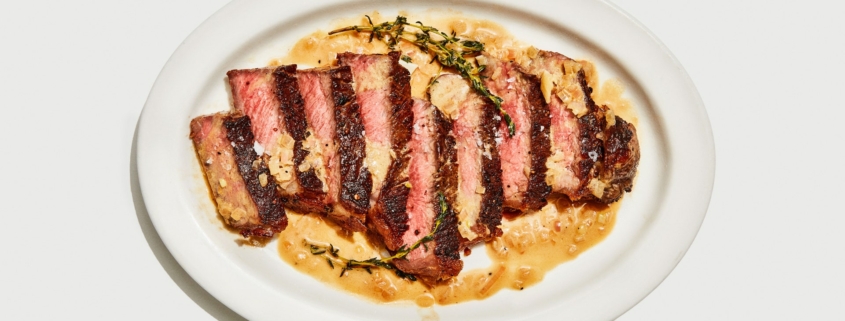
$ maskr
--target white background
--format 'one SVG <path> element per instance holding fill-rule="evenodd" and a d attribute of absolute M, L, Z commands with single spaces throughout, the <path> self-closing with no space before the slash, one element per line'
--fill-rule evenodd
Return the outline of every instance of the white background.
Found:
<path fill-rule="evenodd" d="M 86 319 L 103 320 L 240 319 L 191 280 L 162 245 L 139 197 L 132 151 L 136 124 L 149 90 L 168 57 L 196 26 L 226 3 L 222 0 L 127 1 L 0 1 L 0 104 L 4 105 L 0 135 L 3 223 L 0 244 L 0 320 Z M 845 197 L 843 161 L 845 108 L 845 7 L 832 1 L 727 1 L 615 0 L 615 4 L 645 25 L 674 53 L 697 86 L 709 114 L 715 138 L 717 169 L 711 204 L 699 234 L 681 263 L 652 294 L 619 320 L 845 320 L 845 208 L 839 201 Z"/>

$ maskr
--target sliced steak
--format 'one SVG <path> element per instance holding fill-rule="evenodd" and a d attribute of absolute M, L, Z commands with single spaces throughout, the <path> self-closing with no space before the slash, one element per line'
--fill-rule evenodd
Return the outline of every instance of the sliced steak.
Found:
<path fill-rule="evenodd" d="M 551 117 L 551 155 L 547 161 L 548 171 L 545 179 L 554 192 L 565 194 L 572 200 L 597 200 L 607 203 L 617 201 L 624 191 L 629 191 L 639 158 L 639 149 L 634 128 L 619 118 L 608 114 L 608 107 L 596 105 L 592 98 L 592 88 L 588 85 L 583 65 L 579 62 L 557 53 L 540 50 L 524 67 L 527 72 L 541 78 L 541 82 L 549 87 L 547 95 Z M 606 147 L 612 146 L 616 155 L 606 159 Z"/>
<path fill-rule="evenodd" d="M 327 193 L 328 189 L 325 183 L 325 163 L 323 158 L 316 153 L 312 154 L 309 150 L 319 149 L 319 145 L 311 133 L 313 132 L 305 112 L 305 101 L 300 91 L 295 64 L 277 67 L 273 73 L 276 96 L 279 102 L 279 108 L 281 112 L 281 122 L 290 138 L 284 140 L 285 152 L 283 157 L 279 157 L 279 164 L 286 167 L 284 173 L 287 179 L 287 164 L 294 174 L 293 178 L 298 188 L 295 192 L 290 194 L 287 206 L 301 211 L 315 213 L 327 213 L 329 208 L 327 204 Z M 309 149 L 305 149 L 306 143 L 310 143 Z"/>
<path fill-rule="evenodd" d="M 327 69 L 323 68 L 297 71 L 296 75 L 300 93 L 304 103 L 304 114 L 310 128 L 302 147 L 309 152 L 299 170 L 306 171 L 312 168 L 326 186 L 325 190 L 327 194 L 324 204 L 329 205 L 328 216 L 340 225 L 351 231 L 365 232 L 366 215 L 370 207 L 369 203 L 372 184 L 371 176 L 364 165 L 365 151 L 364 127 L 362 123 L 360 110 L 352 85 L 353 78 L 349 66 Z"/>
<path fill-rule="evenodd" d="M 316 176 L 314 170 L 300 171 L 299 167 L 308 153 L 302 147 L 304 133 L 307 126 L 302 110 L 302 100 L 296 85 L 296 78 L 285 77 L 285 71 L 295 72 L 296 65 L 273 68 L 231 70 L 227 74 L 232 92 L 234 108 L 241 113 L 249 116 L 252 121 L 252 129 L 256 136 L 256 142 L 263 147 L 268 167 L 278 183 L 288 208 L 305 213 L 312 212 L 325 212 L 325 193 L 321 182 Z"/>
<path fill-rule="evenodd" d="M 436 225 L 438 215 L 443 214 L 441 222 L 431 241 L 409 253 L 405 260 L 395 261 L 395 265 L 404 272 L 413 274 L 430 284 L 456 276 L 463 267 L 459 253 L 461 240 L 456 213 L 451 205 L 455 201 L 457 190 L 457 175 L 458 169 L 454 138 L 451 134 L 452 126 L 437 109 L 425 100 L 413 100 L 413 133 L 409 143 L 411 156 L 409 169 L 410 189 L 407 199 L 407 220 L 402 229 L 393 232 L 399 234 L 399 243 L 390 244 L 386 242 L 388 249 L 395 251 L 403 245 L 410 246 L 429 234 Z M 439 195 L 443 195 L 445 208 L 441 208 Z"/>
<path fill-rule="evenodd" d="M 338 64 L 342 66 L 350 66 L 353 76 L 357 101 L 361 109 L 362 120 L 365 129 L 366 147 L 365 165 L 372 176 L 372 192 L 370 198 L 371 209 L 367 219 L 368 225 L 381 236 L 389 249 L 394 250 L 403 244 L 401 235 L 407 227 L 408 215 L 406 208 L 409 190 L 405 185 L 408 181 L 408 166 L 410 161 L 408 143 L 411 138 L 411 128 L 414 117 L 411 108 L 410 73 L 398 63 L 400 56 L 400 52 L 392 52 L 385 55 L 361 55 L 350 53 L 338 54 Z"/>
<path fill-rule="evenodd" d="M 365 231 L 366 215 L 370 205 L 371 178 L 364 164 L 365 147 L 364 128 L 352 84 L 352 75 L 349 67 L 313 69 L 297 71 L 296 64 L 274 68 L 229 71 L 228 75 L 233 94 L 235 108 L 245 114 L 260 120 L 253 124 L 253 130 L 262 133 L 260 144 L 265 147 L 267 161 L 280 185 L 287 206 L 298 211 L 324 213 L 345 228 L 354 231 Z"/>
<path fill-rule="evenodd" d="M 502 107 L 512 118 L 515 128 L 514 136 L 510 136 L 506 124 L 502 123 L 500 130 L 501 142 L 498 147 L 501 159 L 504 203 L 505 208 L 510 211 L 522 212 L 528 210 L 538 210 L 547 203 L 546 199 L 552 189 L 546 182 L 546 163 L 551 151 L 549 136 L 550 126 L 549 109 L 543 97 L 538 77 L 522 72 L 517 64 L 485 56 L 486 67 L 482 73 L 484 83 L 492 93 L 503 99 Z"/>
<path fill-rule="evenodd" d="M 287 221 L 282 198 L 277 188 L 276 182 L 264 161 L 254 150 L 255 139 L 251 129 L 250 117 L 237 115 L 232 116 L 220 113 L 213 115 L 196 117 L 190 124 L 191 131 L 190 135 L 210 186 L 219 212 L 227 224 L 236 229 L 245 237 L 270 237 L 286 228 Z"/>
<path fill-rule="evenodd" d="M 458 75 L 446 74 L 437 78 L 428 89 L 431 102 L 453 121 L 452 135 L 455 137 L 458 168 L 458 188 L 454 204 L 456 208 L 459 224 L 458 228 L 463 239 L 463 246 L 492 239 L 501 234 L 502 203 L 503 199 L 502 170 L 496 140 L 501 138 L 498 131 L 501 118 L 492 102 L 478 95 L 470 87 L 468 82 Z"/>

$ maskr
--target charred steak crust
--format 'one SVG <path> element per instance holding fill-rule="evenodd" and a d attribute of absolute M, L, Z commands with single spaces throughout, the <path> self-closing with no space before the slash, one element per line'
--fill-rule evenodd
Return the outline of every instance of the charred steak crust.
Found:
<path fill-rule="evenodd" d="M 435 250 L 435 255 L 440 262 L 441 272 L 440 281 L 459 274 L 463 266 L 460 256 L 461 237 L 458 227 L 457 214 L 453 206 L 457 200 L 458 176 L 457 155 L 455 146 L 456 142 L 452 132 L 452 124 L 441 114 L 437 108 L 433 108 L 434 123 L 437 127 L 437 135 L 435 147 L 438 158 L 439 172 L 435 180 L 435 189 L 444 195 L 447 206 L 447 212 L 438 231 L 434 234 Z M 440 213 L 438 201 L 434 201 L 435 213 Z"/>
<path fill-rule="evenodd" d="M 523 208 L 526 210 L 538 210 L 546 205 L 548 196 L 551 191 L 551 186 L 548 185 L 545 180 L 547 169 L 546 162 L 551 153 L 550 131 L 551 123 L 549 108 L 545 101 L 540 88 L 540 80 L 535 76 L 523 72 L 522 74 L 527 84 L 526 92 L 529 105 L 531 129 L 530 156 L 531 154 L 530 171 L 528 185 L 523 202 Z"/>
<path fill-rule="evenodd" d="M 449 205 L 445 216 L 438 231 L 434 234 L 435 252 L 435 256 L 439 262 L 439 274 L 436 279 L 437 281 L 442 280 L 446 280 L 459 274 L 463 267 L 463 263 L 460 258 L 460 248 L 461 240 L 460 233 L 458 229 L 458 219 L 453 207 Z M 439 205 L 437 210 L 439 211 Z"/>
<path fill-rule="evenodd" d="M 490 158 L 482 157 L 481 179 L 481 186 L 486 190 L 481 201 L 481 207 L 478 220 L 472 229 L 483 229 L 475 232 L 485 237 L 477 239 L 479 241 L 487 241 L 502 235 L 501 225 L 502 213 L 502 207 L 504 199 L 503 190 L 501 162 L 495 140 L 496 133 L 498 130 L 498 123 L 490 121 L 486 121 L 481 124 L 479 131 L 483 146 L 491 146 L 490 151 Z M 482 120 L 487 120 L 498 119 L 498 111 L 490 100 L 485 97 L 484 102 Z M 482 230 L 486 227 L 489 232 L 489 234 Z"/>
<path fill-rule="evenodd" d="M 592 98 L 592 88 L 588 85 L 583 69 L 578 70 L 578 80 L 582 89 L 585 94 L 585 103 L 588 110 L 586 114 L 578 118 L 580 154 L 576 174 L 580 181 L 580 185 L 577 191 L 573 195 L 569 195 L 570 199 L 577 200 L 582 199 L 584 200 L 595 199 L 588 187 L 588 185 L 593 178 L 599 177 L 600 171 L 600 165 L 596 166 L 598 161 L 604 158 L 604 144 L 600 137 L 606 125 L 605 114 L 605 110 L 596 105 Z"/>
<path fill-rule="evenodd" d="M 633 184 L 633 180 L 639 160 L 639 145 L 634 126 L 616 115 L 614 119 L 614 125 L 608 126 L 606 115 L 608 107 L 596 105 L 592 98 L 592 88 L 588 86 L 583 69 L 578 72 L 578 79 L 585 94 L 585 102 L 589 112 L 578 119 L 580 151 L 579 176 L 581 183 L 579 188 L 574 196 L 570 196 L 573 200 L 596 201 L 607 203 L 611 203 L 620 199 L 624 192 L 630 192 Z M 593 194 L 589 186 L 592 179 L 598 179 L 605 185 L 600 197 Z"/>
<path fill-rule="evenodd" d="M 365 217 L 369 209 L 369 202 L 372 185 L 372 179 L 368 170 L 364 167 L 365 151 L 365 140 L 363 132 L 364 128 L 361 118 L 360 107 L 356 101 L 352 83 L 353 79 L 350 67 L 342 66 L 330 70 L 332 99 L 335 107 L 334 116 L 337 125 L 336 130 L 338 144 L 339 164 L 341 188 L 339 192 L 339 203 L 353 215 L 348 222 L 350 229 L 356 231 L 362 231 L 366 229 L 364 225 Z"/>
<path fill-rule="evenodd" d="M 409 181 L 408 168 L 410 161 L 408 143 L 411 139 L 411 131 L 413 119 L 410 80 L 410 72 L 398 63 L 400 56 L 399 51 L 394 51 L 385 55 L 390 58 L 389 85 L 388 97 L 390 110 L 389 119 L 390 133 L 391 149 L 395 157 L 389 167 L 377 201 L 369 213 L 367 220 L 368 225 L 380 235 L 388 249 L 395 250 L 403 245 L 402 236 L 409 228 L 408 221 L 407 204 L 409 189 L 404 184 Z M 346 59 L 351 59 L 358 55 L 347 53 L 338 55 L 338 64 L 347 66 Z"/>
<path fill-rule="evenodd" d="M 242 235 L 247 236 L 270 237 L 284 229 L 287 225 L 287 220 L 281 196 L 277 189 L 277 185 L 266 164 L 257 154 L 254 149 L 254 138 L 249 117 L 245 116 L 227 116 L 224 121 L 224 125 L 227 131 L 227 137 L 233 144 L 235 158 L 239 172 L 243 178 L 249 193 L 257 208 L 260 220 L 266 227 L 241 231 Z M 260 175 L 265 175 L 265 186 L 261 185 Z"/>
<path fill-rule="evenodd" d="M 300 192 L 295 195 L 290 196 L 287 206 L 294 209 L 308 212 L 325 213 L 324 201 L 326 194 L 323 190 L 323 185 L 313 168 L 303 172 L 298 169 L 309 152 L 302 147 L 306 137 L 308 123 L 305 112 L 304 100 L 301 95 L 296 74 L 296 65 L 279 66 L 274 72 L 276 92 L 280 105 L 280 109 L 288 132 L 295 141 L 293 159 L 295 175 L 301 188 Z"/>
<path fill-rule="evenodd" d="M 382 195 L 368 218 L 368 223 L 377 233 L 382 239 L 388 249 L 392 250 L 396 250 L 403 245 L 402 235 L 409 229 L 407 209 L 408 188 L 403 184 L 399 184 L 394 186 L 386 185 L 382 192 Z M 398 170 L 394 165 L 388 173 L 388 178 L 392 175 L 397 175 Z"/>
<path fill-rule="evenodd" d="M 628 123 L 618 116 L 616 116 L 614 125 L 610 126 L 605 132 L 603 169 L 601 179 L 609 183 L 600 200 L 601 202 L 610 203 L 617 201 L 622 196 L 624 192 L 630 192 L 632 187 L 634 178 L 640 157 L 639 146 L 635 128 L 632 124 Z"/>
<path fill-rule="evenodd" d="M 411 138 L 411 131 L 413 120 L 413 114 L 411 108 L 413 102 L 411 98 L 410 75 L 409 71 L 398 63 L 400 53 L 395 51 L 388 54 L 392 62 L 390 73 L 390 90 L 388 96 L 391 108 L 390 120 L 391 132 L 391 148 L 397 158 L 392 162 L 382 193 L 392 190 L 397 190 L 397 194 L 391 194 L 403 203 L 407 199 L 408 189 L 399 186 L 408 181 L 408 166 L 410 162 L 408 143 Z"/>
<path fill-rule="evenodd" d="M 224 223 L 228 226 L 239 231 L 250 231 L 263 226 L 258 215 L 258 211 L 237 168 L 233 147 L 226 135 L 226 130 L 223 124 L 226 114 L 219 113 L 194 118 L 190 124 L 190 138 L 193 142 L 197 156 L 200 162 L 218 212 Z"/>

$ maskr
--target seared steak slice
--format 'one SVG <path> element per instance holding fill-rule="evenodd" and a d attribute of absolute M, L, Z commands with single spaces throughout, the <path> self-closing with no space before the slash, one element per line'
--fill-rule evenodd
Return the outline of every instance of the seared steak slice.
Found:
<path fill-rule="evenodd" d="M 322 178 L 327 196 L 324 204 L 329 205 L 328 216 L 340 225 L 349 230 L 362 232 L 366 230 L 365 223 L 368 210 L 372 182 L 370 174 L 364 166 L 365 150 L 364 128 L 361 119 L 360 109 L 352 85 L 352 75 L 349 66 L 327 69 L 323 68 L 297 71 L 296 75 L 300 93 L 303 100 L 305 117 L 310 128 L 302 148 L 310 152 L 299 169 L 303 171 L 314 169 L 318 178 Z"/>
<path fill-rule="evenodd" d="M 394 250 L 403 244 L 401 235 L 407 228 L 408 214 L 406 210 L 409 189 L 405 186 L 408 181 L 408 165 L 410 161 L 408 143 L 411 138 L 411 128 L 414 116 L 411 110 L 410 73 L 398 63 L 400 52 L 392 52 L 386 55 L 361 55 L 350 53 L 338 54 L 338 64 L 342 66 L 350 66 L 353 76 L 357 101 L 361 109 L 362 120 L 365 129 L 366 147 L 365 165 L 372 176 L 372 192 L 370 198 L 371 209 L 367 219 L 367 224 L 382 237 L 389 249 Z"/>
<path fill-rule="evenodd" d="M 410 190 L 407 200 L 407 222 L 404 226 L 403 232 L 399 233 L 400 239 L 398 244 L 387 244 L 388 249 L 395 251 L 402 245 L 410 246 L 430 233 L 435 226 L 438 215 L 445 211 L 443 218 L 433 240 L 409 253 L 405 260 L 395 261 L 395 265 L 404 272 L 413 274 L 430 284 L 456 276 L 462 268 L 463 264 L 460 260 L 460 234 L 458 230 L 457 216 L 451 204 L 455 201 L 457 189 L 457 171 L 455 141 L 451 133 L 452 126 L 435 107 L 425 100 L 413 100 L 413 133 L 409 144 L 411 156 L 409 171 L 410 183 Z M 438 192 L 443 194 L 446 208 L 441 208 Z"/>
<path fill-rule="evenodd" d="M 275 84 L 275 90 L 282 116 L 281 121 L 286 129 L 286 133 L 293 142 L 292 151 L 283 155 L 290 157 L 290 160 L 280 158 L 280 164 L 289 164 L 295 175 L 293 177 L 298 189 L 288 197 L 289 201 L 286 206 L 306 212 L 319 213 L 326 213 L 328 208 L 326 204 L 327 188 L 319 174 L 325 175 L 325 168 L 320 165 L 325 164 L 319 155 L 313 155 L 304 147 L 307 141 L 317 146 L 312 136 L 311 141 L 308 140 L 311 128 L 305 112 L 305 101 L 301 95 L 296 72 L 296 65 L 288 65 L 276 68 L 273 73 Z"/>
<path fill-rule="evenodd" d="M 546 199 L 552 189 L 545 181 L 547 169 L 546 162 L 550 154 L 549 130 L 550 126 L 549 110 L 541 91 L 539 78 L 521 71 L 517 64 L 485 56 L 486 67 L 482 73 L 485 84 L 492 93 L 503 99 L 502 107 L 512 118 L 515 128 L 515 134 L 510 136 L 503 121 L 500 130 L 501 142 L 498 147 L 501 159 L 504 203 L 506 210 L 519 212 L 529 210 L 537 210 L 546 204 Z"/>
<path fill-rule="evenodd" d="M 453 74 L 446 74 L 437 78 L 429 88 L 430 101 L 453 121 L 452 135 L 455 137 L 458 168 L 458 188 L 454 205 L 456 209 L 460 234 L 464 238 L 462 246 L 493 239 L 501 234 L 502 203 L 503 199 L 502 170 L 496 140 L 501 138 L 498 131 L 501 118 L 492 102 L 475 93 L 461 76 Z"/>
<path fill-rule="evenodd" d="M 346 220 L 345 226 L 351 230 L 364 232 L 366 228 L 364 224 L 370 207 L 370 194 L 372 190 L 372 178 L 364 163 L 366 146 L 364 135 L 364 128 L 361 118 L 360 107 L 357 102 L 355 93 L 352 86 L 353 78 L 349 67 L 339 67 L 329 70 L 331 85 L 338 144 L 339 166 L 341 189 L 339 193 L 339 204 L 330 215 L 337 220 L 342 219 Z"/>
<path fill-rule="evenodd" d="M 302 99 L 299 95 L 296 78 L 285 77 L 285 71 L 295 72 L 296 66 L 283 66 L 285 67 L 236 70 L 231 70 L 227 74 L 232 92 L 234 108 L 252 120 L 252 129 L 256 136 L 256 141 L 263 147 L 268 167 L 278 183 L 288 208 L 303 212 L 325 212 L 323 187 L 313 170 L 300 171 L 299 167 L 308 152 L 302 149 L 303 136 L 307 125 L 302 111 Z"/>
<path fill-rule="evenodd" d="M 554 192 L 565 194 L 572 200 L 597 200 L 607 203 L 617 201 L 624 191 L 629 191 L 639 158 L 639 149 L 634 128 L 615 116 L 609 117 L 607 106 L 597 106 L 591 97 L 592 89 L 588 85 L 583 66 L 579 62 L 557 53 L 540 50 L 524 67 L 527 72 L 539 77 L 549 88 L 546 99 L 549 103 L 551 118 L 551 143 L 552 151 L 547 163 L 548 170 L 546 180 Z M 606 159 L 606 147 L 613 147 L 615 156 Z M 608 125 L 608 118 L 612 121 Z"/>
<path fill-rule="evenodd" d="M 219 113 L 213 115 L 196 117 L 190 124 L 191 131 L 190 135 L 210 186 L 219 212 L 227 224 L 236 229 L 245 237 L 270 237 L 286 228 L 287 220 L 281 196 L 277 189 L 276 183 L 263 159 L 258 156 L 254 149 L 255 142 L 249 117 Z"/>
<path fill-rule="evenodd" d="M 338 65 L 351 67 L 357 100 L 360 107 L 365 133 L 367 154 L 365 163 L 373 178 L 373 189 L 370 202 L 373 206 L 382 191 L 382 186 L 391 187 L 392 183 L 402 183 L 407 180 L 406 170 L 408 159 L 407 143 L 411 135 L 410 130 L 413 119 L 411 109 L 410 72 L 399 64 L 400 53 L 395 51 L 387 54 L 360 55 L 346 52 L 338 55 Z M 395 171 L 399 177 L 387 177 L 390 171 Z"/>

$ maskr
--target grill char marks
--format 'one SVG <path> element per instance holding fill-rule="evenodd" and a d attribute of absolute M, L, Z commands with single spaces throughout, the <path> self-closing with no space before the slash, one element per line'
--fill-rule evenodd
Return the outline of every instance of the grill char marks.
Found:
<path fill-rule="evenodd" d="M 536 210 L 544 206 L 551 189 L 545 182 L 546 170 L 546 161 L 550 153 L 549 133 L 550 127 L 549 109 L 542 95 L 539 78 L 523 72 L 515 63 L 485 56 L 487 63 L 483 75 L 486 86 L 496 95 L 504 99 L 503 108 L 512 117 L 515 127 L 515 134 L 510 136 L 505 125 L 501 124 L 500 133 L 502 140 L 498 147 L 502 162 L 502 176 L 504 195 L 504 206 L 510 211 Z"/>
<path fill-rule="evenodd" d="M 303 148 L 309 126 L 305 113 L 305 103 L 299 89 L 296 72 L 296 65 L 288 65 L 276 68 L 273 74 L 275 79 L 276 93 L 278 99 L 283 121 L 288 133 L 294 141 L 292 167 L 300 189 L 296 194 L 289 196 L 287 206 L 303 212 L 322 213 L 326 212 L 324 185 L 318 176 L 314 168 L 310 167 L 305 170 L 299 169 L 310 152 Z"/>
<path fill-rule="evenodd" d="M 635 129 L 619 117 L 611 117 L 614 123 L 608 126 L 607 106 L 597 106 L 592 98 L 592 88 L 588 85 L 583 64 L 555 52 L 540 51 L 524 68 L 538 77 L 550 77 L 555 86 L 551 93 L 550 111 L 551 115 L 551 155 L 547 164 L 550 169 L 546 178 L 553 191 L 567 195 L 572 200 L 596 200 L 607 203 L 613 202 L 619 199 L 624 191 L 630 191 L 632 180 L 635 175 L 639 157 L 639 148 Z M 613 149 L 613 155 L 605 155 L 609 147 Z"/>
<path fill-rule="evenodd" d="M 414 120 L 412 137 L 410 143 L 411 163 L 409 167 L 409 174 L 411 186 L 407 204 L 408 228 L 401 236 L 402 243 L 409 246 L 429 234 L 436 225 L 436 220 L 441 211 L 438 193 L 442 193 L 446 203 L 445 213 L 439 227 L 431 241 L 411 252 L 405 259 L 394 262 L 398 269 L 413 274 L 430 284 L 456 276 L 463 267 L 459 253 L 461 237 L 458 230 L 456 213 L 451 205 L 455 200 L 457 187 L 457 169 L 454 137 L 450 136 L 451 123 L 445 119 L 435 107 L 423 100 L 414 100 L 413 111 Z"/>
<path fill-rule="evenodd" d="M 337 162 L 340 180 L 339 203 L 329 215 L 347 229 L 362 232 L 366 230 L 365 223 L 367 213 L 370 207 L 369 203 L 372 186 L 372 181 L 369 171 L 364 167 L 365 149 L 364 127 L 361 118 L 360 107 L 357 102 L 352 85 L 353 78 L 349 66 L 332 68 L 328 71 L 330 79 L 331 96 L 334 106 L 334 120 L 335 118 L 339 161 Z"/>
<path fill-rule="evenodd" d="M 365 130 L 367 156 L 365 163 L 372 176 L 373 184 L 370 200 L 371 207 L 366 222 L 383 240 L 388 249 L 396 250 L 403 244 L 402 235 L 408 228 L 408 215 L 406 211 L 409 190 L 405 185 L 408 181 L 408 165 L 410 161 L 408 143 L 411 138 L 411 130 L 413 115 L 411 110 L 410 73 L 398 63 L 400 52 L 392 52 L 386 55 L 363 55 L 344 53 L 338 55 L 338 65 L 350 67 L 354 78 L 357 101 L 361 109 L 362 119 Z"/>
<path fill-rule="evenodd" d="M 501 235 L 501 222 L 503 195 L 501 162 L 495 141 L 501 119 L 494 105 L 471 90 L 468 83 L 460 75 L 449 74 L 440 76 L 429 88 L 429 93 L 432 103 L 453 121 L 452 133 L 455 138 L 458 169 L 458 187 L 455 204 L 459 223 L 459 231 L 464 240 L 463 247 Z"/>
<path fill-rule="evenodd" d="M 245 116 L 230 116 L 223 114 L 196 117 L 191 123 L 191 137 L 216 201 L 219 212 L 227 224 L 239 230 L 244 237 L 270 237 L 286 228 L 287 220 L 281 195 L 276 189 L 277 185 L 263 159 L 258 156 L 254 149 L 254 138 L 249 117 Z"/>

